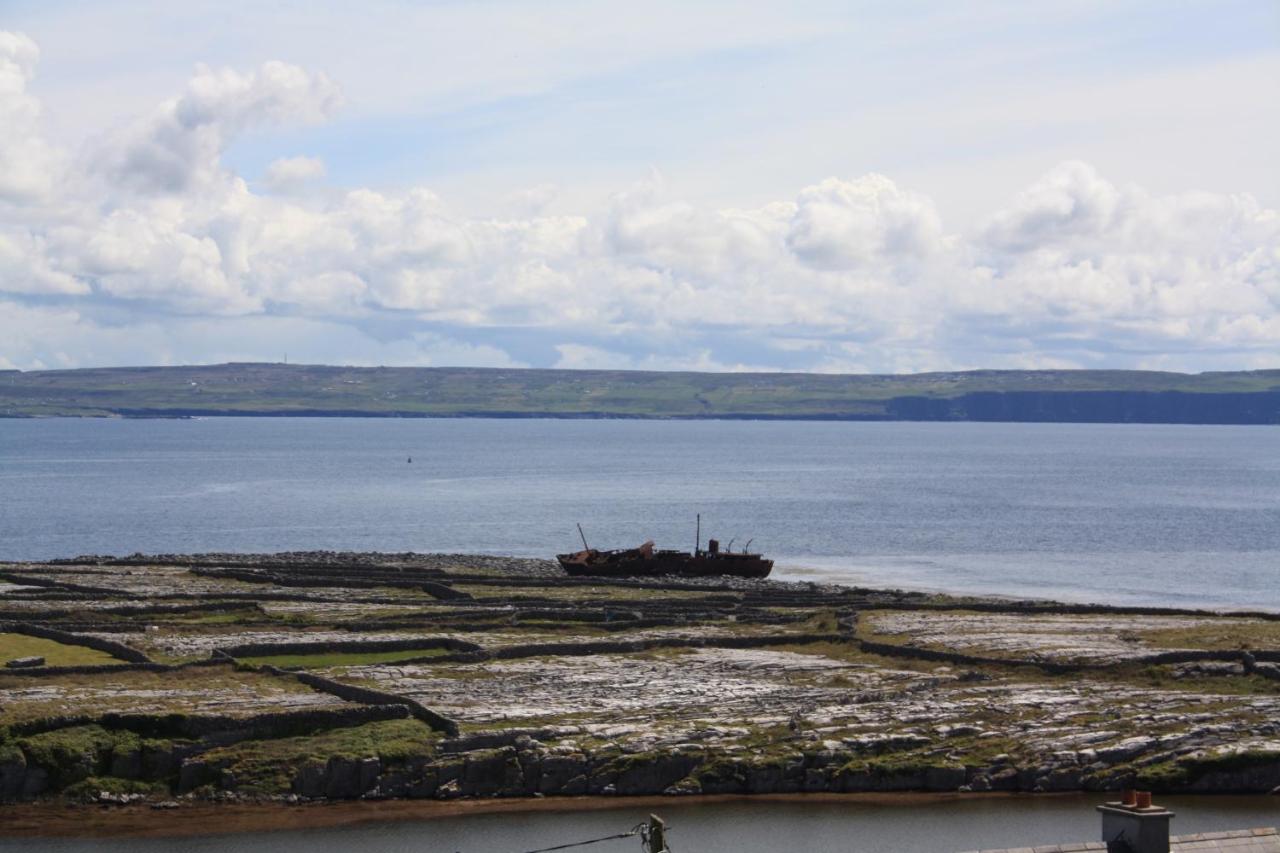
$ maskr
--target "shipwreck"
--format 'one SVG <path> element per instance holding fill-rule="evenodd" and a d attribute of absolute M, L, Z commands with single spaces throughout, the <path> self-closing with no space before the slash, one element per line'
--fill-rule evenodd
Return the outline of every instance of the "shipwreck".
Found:
<path fill-rule="evenodd" d="M 557 555 L 557 560 L 566 573 L 572 576 L 622 577 L 639 576 L 732 576 L 752 578 L 766 578 L 772 570 L 774 561 L 749 551 L 750 540 L 742 551 L 733 552 L 729 547 L 722 550 L 717 539 L 709 539 L 705 550 L 701 546 L 700 521 L 699 515 L 694 551 L 690 552 L 656 548 L 652 539 L 633 549 L 601 550 L 590 547 L 579 523 L 578 529 L 584 548 L 578 552 Z"/>

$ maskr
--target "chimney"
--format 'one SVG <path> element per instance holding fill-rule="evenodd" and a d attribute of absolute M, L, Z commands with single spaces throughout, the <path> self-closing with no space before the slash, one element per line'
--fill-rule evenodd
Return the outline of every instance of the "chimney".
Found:
<path fill-rule="evenodd" d="M 1170 820 L 1174 817 L 1174 813 L 1152 804 L 1150 792 L 1125 790 L 1121 801 L 1107 803 L 1096 808 L 1102 815 L 1102 839 L 1106 844 L 1108 853 L 1170 853 Z"/>

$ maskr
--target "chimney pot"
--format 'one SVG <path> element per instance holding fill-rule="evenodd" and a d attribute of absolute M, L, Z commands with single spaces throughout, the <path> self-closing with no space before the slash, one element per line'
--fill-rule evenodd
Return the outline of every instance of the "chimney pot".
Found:
<path fill-rule="evenodd" d="M 1102 816 L 1102 841 L 1106 843 L 1108 853 L 1170 853 L 1170 840 L 1169 824 L 1174 814 L 1166 809 L 1152 806 L 1150 792 L 1133 792 L 1125 791 L 1125 800 L 1130 800 L 1129 794 L 1133 794 L 1133 803 L 1123 802 L 1112 802 L 1096 807 Z"/>

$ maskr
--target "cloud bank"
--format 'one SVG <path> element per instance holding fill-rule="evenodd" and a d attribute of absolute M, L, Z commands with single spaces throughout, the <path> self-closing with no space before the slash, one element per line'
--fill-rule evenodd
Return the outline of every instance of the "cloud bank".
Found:
<path fill-rule="evenodd" d="M 893 371 L 978 367 L 1095 366 L 1201 369 L 1276 366 L 1280 341 L 1280 217 L 1250 196 L 1203 193 L 1157 196 L 1111 181 L 1083 162 L 1059 163 L 985 222 L 948 229 L 928 195 L 877 174 L 821 180 L 787 198 L 749 209 L 708 209 L 687 203 L 656 174 L 618 192 L 606 206 L 571 216 L 545 213 L 555 187 L 512 188 L 514 216 L 465 217 L 427 188 L 341 188 L 325 185 L 325 163 L 302 152 L 283 152 L 258 180 L 248 181 L 225 166 L 224 155 L 237 138 L 261 128 L 322 123 L 343 103 L 337 84 L 322 73 L 274 61 L 250 71 L 198 68 L 182 93 L 72 152 L 46 141 L 40 102 L 30 93 L 40 53 L 29 37 L 0 31 L 0 366 L 24 368 L 257 359 L 363 363 Z"/>

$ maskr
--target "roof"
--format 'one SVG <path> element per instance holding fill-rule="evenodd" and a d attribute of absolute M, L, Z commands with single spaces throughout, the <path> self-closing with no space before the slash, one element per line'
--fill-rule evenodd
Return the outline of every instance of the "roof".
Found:
<path fill-rule="evenodd" d="M 1170 839 L 1170 853 L 1190 853 L 1194 851 L 1226 851 L 1230 853 L 1280 853 L 1280 831 L 1273 827 L 1177 836 Z M 1091 842 L 1016 848 L 1000 850 L 968 851 L 970 853 L 1083 853 L 1087 851 L 1106 851 L 1106 844 L 1100 840 Z"/>

